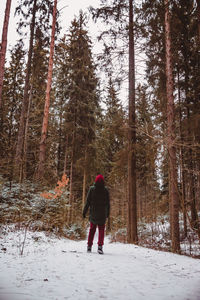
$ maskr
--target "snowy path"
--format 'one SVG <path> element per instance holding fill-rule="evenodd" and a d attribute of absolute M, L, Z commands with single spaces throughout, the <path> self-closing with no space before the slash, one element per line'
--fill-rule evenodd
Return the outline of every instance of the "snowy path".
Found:
<path fill-rule="evenodd" d="M 102 255 L 96 254 L 96 243 L 93 245 L 93 253 L 89 254 L 85 252 L 86 248 L 86 241 L 77 242 L 64 239 L 46 239 L 42 233 L 29 233 L 26 243 L 24 255 L 20 256 L 18 247 L 20 238 L 22 239 L 23 235 L 19 233 L 11 233 L 8 237 L 4 236 L 0 238 L 0 300 L 52 300 L 62 300 L 66 299 L 81 300 L 115 299 L 126 300 L 144 300 L 142 299 L 155 300 L 173 299 L 176 300 L 200 300 L 200 260 L 196 260 L 191 258 L 142 248 L 134 245 L 116 244 L 110 244 L 106 238 L 104 249 L 106 254 Z"/>

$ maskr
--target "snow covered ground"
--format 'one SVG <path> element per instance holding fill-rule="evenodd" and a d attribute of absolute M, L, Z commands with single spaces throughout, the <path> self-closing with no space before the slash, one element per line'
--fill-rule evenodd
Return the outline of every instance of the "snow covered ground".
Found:
<path fill-rule="evenodd" d="M 45 236 L 44 233 L 34 232 L 28 232 L 25 244 L 23 257 L 20 254 L 24 236 L 24 232 L 20 231 L 10 231 L 9 234 L 1 234 L 0 241 L 0 300 L 37 300 L 41 299 L 46 300 L 62 300 L 66 299 L 81 300 L 115 299 L 126 300 L 141 300 L 145 299 L 152 300 L 166 300 L 170 299 L 179 300 L 200 300 L 200 260 L 165 252 L 161 252 L 128 244 L 112 243 L 106 238 L 104 247 L 105 255 L 100 255 L 96 253 L 97 246 L 95 241 L 92 254 L 86 253 L 86 241 L 73 241 L 65 239 L 61 239 Z"/>

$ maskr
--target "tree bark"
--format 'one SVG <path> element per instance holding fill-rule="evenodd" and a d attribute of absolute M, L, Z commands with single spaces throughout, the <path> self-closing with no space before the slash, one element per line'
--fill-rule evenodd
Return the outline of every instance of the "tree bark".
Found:
<path fill-rule="evenodd" d="M 82 211 L 83 209 L 85 204 L 86 198 L 86 189 L 87 173 L 87 144 L 86 146 L 85 153 L 84 162 L 84 166 L 83 179 L 83 183 L 82 198 Z"/>
<path fill-rule="evenodd" d="M 71 158 L 70 173 L 70 179 L 69 196 L 69 204 L 70 206 L 68 212 L 68 224 L 71 224 L 72 220 L 73 202 L 73 176 L 74 160 L 74 152 L 75 136 L 75 131 L 73 131 L 72 144 Z"/>
<path fill-rule="evenodd" d="M 181 197 L 181 203 L 183 215 L 184 231 L 184 236 L 187 237 L 187 223 L 186 204 L 186 189 L 185 184 L 186 176 L 184 168 L 184 152 L 183 145 L 184 141 L 182 129 L 182 112 L 181 101 L 180 84 L 180 80 L 179 69 L 177 70 L 178 78 L 178 94 L 179 112 L 179 131 L 181 143 L 180 150 L 180 178 L 182 194 Z"/>
<path fill-rule="evenodd" d="M 57 11 L 57 0 L 54 0 L 53 16 L 52 27 L 51 38 L 50 49 L 50 53 L 48 71 L 47 83 L 46 92 L 45 102 L 44 113 L 42 128 L 41 141 L 40 140 L 39 158 L 39 162 L 36 177 L 38 180 L 43 178 L 44 174 L 44 168 L 46 152 L 46 144 L 48 125 L 48 121 L 50 102 L 50 94 L 52 81 L 53 63 L 54 50 L 55 38 L 56 17 Z"/>
<path fill-rule="evenodd" d="M 193 229 L 198 229 L 198 215 L 196 207 L 196 198 L 195 187 L 194 168 L 194 161 L 193 163 L 194 157 L 192 147 L 192 139 L 191 120 L 190 108 L 189 107 L 190 103 L 188 87 L 187 82 L 188 84 L 187 77 L 189 81 L 189 75 L 185 78 L 186 86 L 187 86 L 186 91 L 187 112 L 187 130 L 188 140 L 188 144 L 190 147 L 188 151 L 187 152 L 188 168 L 189 170 L 188 175 L 189 189 L 189 193 L 188 193 L 190 205 L 191 213 L 191 224 Z"/>
<path fill-rule="evenodd" d="M 68 224 L 71 224 L 72 220 L 72 216 L 73 204 L 73 161 L 71 161 L 70 172 L 70 183 L 69 194 L 70 192 L 69 199 L 69 204 L 70 206 L 68 212 Z"/>
<path fill-rule="evenodd" d="M 194 168 L 193 159 L 194 161 L 193 153 L 192 149 L 189 149 L 189 195 L 191 211 L 191 224 L 193 229 L 199 229 L 198 219 L 198 215 L 196 205 L 196 196 L 195 187 Z"/>
<path fill-rule="evenodd" d="M 62 146 L 62 124 L 63 120 L 61 119 L 63 119 L 62 114 L 63 114 L 63 110 L 61 108 L 59 119 L 59 134 L 58 145 L 57 160 L 57 176 L 60 177 L 61 167 L 62 162 L 61 158 Z"/>
<path fill-rule="evenodd" d="M 129 150 L 128 157 L 128 224 L 127 228 L 128 242 L 131 243 L 138 243 L 137 226 L 137 209 L 136 188 L 136 151 L 135 147 L 136 143 L 136 133 L 135 128 L 136 130 L 135 117 L 135 64 L 134 43 L 134 39 L 133 16 L 133 0 L 129 0 L 129 115 L 128 146 Z"/>
<path fill-rule="evenodd" d="M 175 138 L 174 121 L 175 123 L 174 107 L 173 84 L 172 63 L 171 46 L 170 19 L 169 8 L 169 4 L 168 0 L 165 0 L 165 36 L 166 58 L 166 81 L 167 103 L 167 120 L 168 134 L 167 145 L 168 149 L 169 169 L 169 175 L 170 185 L 169 196 L 171 204 L 171 216 L 170 220 L 171 224 L 172 242 L 172 252 L 180 252 L 180 244 L 179 221 L 179 200 L 177 180 L 176 157 Z"/>
<path fill-rule="evenodd" d="M 27 177 L 27 147 L 28 135 L 29 123 L 30 113 L 32 101 L 33 93 L 33 89 L 32 84 L 30 90 L 29 99 L 28 108 L 26 121 L 25 128 L 24 146 L 23 152 L 23 156 L 22 167 L 19 180 L 21 184 L 24 178 L 25 180 Z"/>
<path fill-rule="evenodd" d="M 197 4 L 197 11 L 198 25 L 198 32 L 199 44 L 200 46 L 200 0 L 196 0 Z"/>
<path fill-rule="evenodd" d="M 23 159 L 23 152 L 25 136 L 25 130 L 27 114 L 28 109 L 29 97 L 29 86 L 31 70 L 31 66 L 33 50 L 34 33 L 35 29 L 35 22 L 37 6 L 36 7 L 37 1 L 38 0 L 34 0 L 33 8 L 33 12 L 32 19 L 30 27 L 30 38 L 29 45 L 28 58 L 27 65 L 25 82 L 23 98 L 21 112 L 20 118 L 18 135 L 17 142 L 15 158 L 15 175 L 19 176 L 20 171 L 22 167 Z"/>
<path fill-rule="evenodd" d="M 9 20 L 10 16 L 10 12 L 11 4 L 12 0 L 7 0 L 6 5 L 4 21 L 3 28 L 2 37 L 2 41 L 0 47 L 0 112 L 2 109 L 2 93 L 3 83 L 5 64 L 5 60 L 7 44 L 7 36 Z"/>
<path fill-rule="evenodd" d="M 65 156 L 64 163 L 63 174 L 67 174 L 67 170 L 68 158 L 68 134 L 66 135 L 65 144 Z"/>

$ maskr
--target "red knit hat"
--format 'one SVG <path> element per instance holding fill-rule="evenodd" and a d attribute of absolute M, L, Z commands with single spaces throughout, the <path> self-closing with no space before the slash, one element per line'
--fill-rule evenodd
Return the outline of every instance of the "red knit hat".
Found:
<path fill-rule="evenodd" d="M 95 182 L 98 183 L 96 182 L 100 183 L 104 183 L 104 177 L 100 174 L 96 176 Z"/>

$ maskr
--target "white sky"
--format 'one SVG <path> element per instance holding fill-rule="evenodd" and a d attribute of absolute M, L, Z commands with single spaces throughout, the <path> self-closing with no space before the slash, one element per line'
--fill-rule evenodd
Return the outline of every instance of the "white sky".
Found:
<path fill-rule="evenodd" d="M 93 6 L 95 7 L 99 6 L 100 0 L 58 0 L 58 10 L 62 9 L 61 26 L 63 29 L 63 33 L 70 26 L 72 19 L 73 21 L 74 15 L 79 15 L 79 10 L 81 9 L 85 12 L 89 6 Z M 8 40 L 7 49 L 14 45 L 15 43 L 18 38 L 18 36 L 16 32 L 16 17 L 14 17 L 14 12 L 18 2 L 17 0 L 12 0 L 11 8 L 11 12 L 9 21 L 8 34 Z M 6 0 L 0 0 L 1 4 L 0 9 L 0 38 L 1 40 L 4 17 L 5 10 L 6 4 Z M 96 35 L 97 29 L 98 31 L 97 26 L 94 25 L 94 23 L 90 21 L 89 24 L 89 34 L 92 38 Z"/>
<path fill-rule="evenodd" d="M 61 10 L 61 18 L 60 16 L 62 30 L 60 36 L 61 37 L 68 29 L 74 17 L 74 15 L 78 16 L 80 10 L 87 11 L 89 6 L 98 7 L 100 6 L 100 0 L 58 0 L 58 9 Z M 16 24 L 17 20 L 14 16 L 15 9 L 18 4 L 18 0 L 12 0 L 8 31 L 8 37 L 7 50 L 10 49 L 15 45 L 16 41 L 19 37 L 16 32 Z M 99 32 L 103 31 L 104 25 L 99 22 L 97 26 L 90 18 L 88 25 L 88 33 L 92 40 L 93 44 L 93 53 L 98 53 L 102 51 L 102 48 L 99 42 L 97 42 L 96 38 Z M 7 0 L 0 0 L 1 4 L 0 9 L 0 39 L 1 41 L 5 9 Z M 136 79 L 140 82 L 142 78 L 140 74 L 144 69 L 140 67 L 141 62 L 140 61 L 140 56 L 137 57 L 138 54 L 136 54 L 136 66 Z M 128 104 L 127 103 L 127 84 L 125 83 L 122 93 L 124 95 L 120 97 L 124 105 Z M 27 41 L 24 41 L 27 46 L 29 37 L 27 36 Z M 7 51 L 7 59 L 10 52 Z"/>

